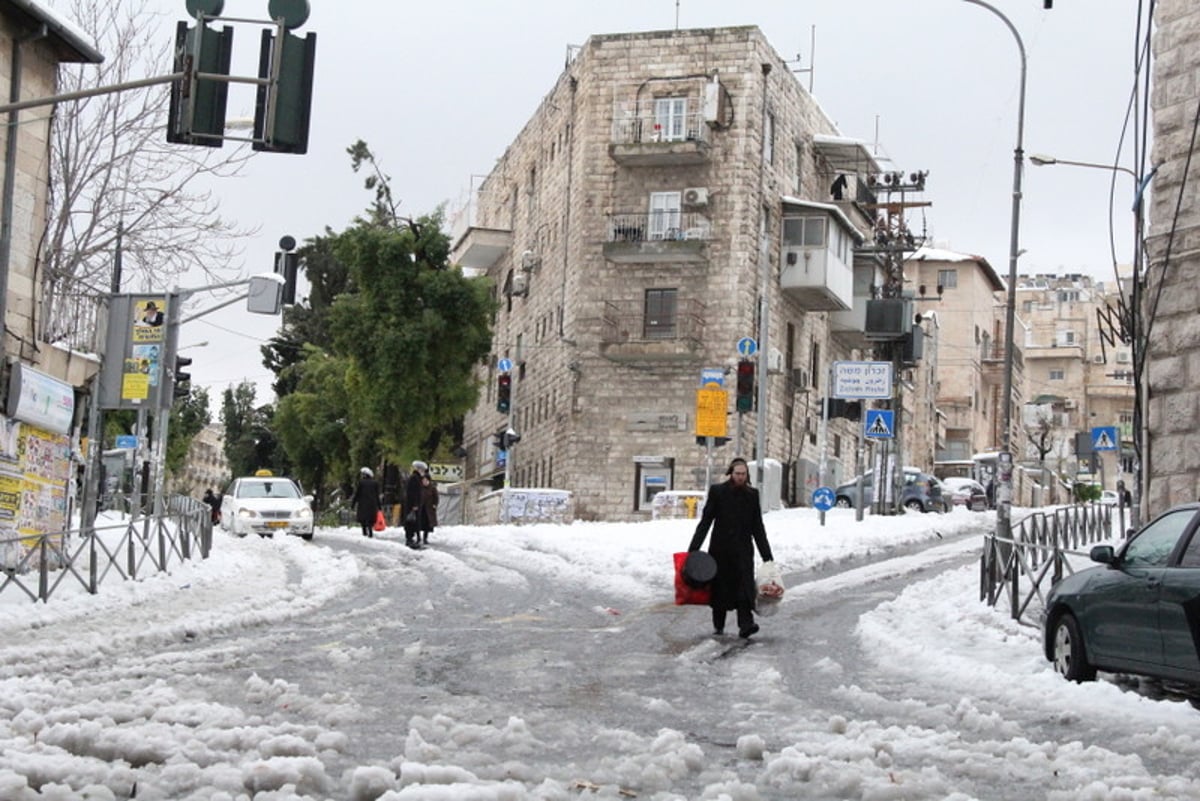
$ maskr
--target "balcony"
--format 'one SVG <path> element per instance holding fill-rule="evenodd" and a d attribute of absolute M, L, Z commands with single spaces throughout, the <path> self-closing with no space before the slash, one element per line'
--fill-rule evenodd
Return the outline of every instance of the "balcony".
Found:
<path fill-rule="evenodd" d="M 472 226 L 467 228 L 452 250 L 451 260 L 465 268 L 486 271 L 512 249 L 513 235 L 511 230 Z"/>
<path fill-rule="evenodd" d="M 980 347 L 981 369 L 981 377 L 985 383 L 999 386 L 1003 386 L 1005 359 L 1005 345 L 1001 343 L 989 343 Z M 1013 353 L 1013 385 L 1018 387 L 1023 379 L 1024 356 L 1020 347 L 1014 344 Z"/>
<path fill-rule="evenodd" d="M 624 363 L 647 362 L 701 362 L 704 356 L 703 341 L 705 306 L 699 301 L 685 300 L 679 302 L 673 312 L 648 316 L 641 301 L 605 302 L 601 316 L 600 355 L 613 361 Z"/>
<path fill-rule="evenodd" d="M 657 116 L 652 109 L 645 112 L 635 111 L 631 103 L 618 103 L 614 110 L 612 133 L 609 152 L 614 161 L 623 166 L 646 167 L 707 165 L 710 160 L 710 145 L 707 139 L 709 131 L 701 112 L 687 113 L 667 119 Z M 689 103 L 689 107 L 702 108 L 697 97 Z"/>
<path fill-rule="evenodd" d="M 702 262 L 707 260 L 706 244 L 711 237 L 711 224 L 707 218 L 697 212 L 663 211 L 648 213 L 620 213 L 608 215 L 607 238 L 603 246 L 603 255 L 609 262 L 629 264 Z"/>

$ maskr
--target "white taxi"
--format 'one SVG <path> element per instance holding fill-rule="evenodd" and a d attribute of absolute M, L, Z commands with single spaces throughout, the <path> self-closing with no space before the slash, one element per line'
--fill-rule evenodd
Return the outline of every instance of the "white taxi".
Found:
<path fill-rule="evenodd" d="M 311 506 L 313 497 L 302 493 L 297 483 L 290 478 L 266 475 L 234 479 L 223 494 L 221 504 L 221 526 L 240 538 L 254 532 L 263 537 L 270 537 L 277 533 L 294 534 L 311 541 L 314 528 L 314 518 Z"/>

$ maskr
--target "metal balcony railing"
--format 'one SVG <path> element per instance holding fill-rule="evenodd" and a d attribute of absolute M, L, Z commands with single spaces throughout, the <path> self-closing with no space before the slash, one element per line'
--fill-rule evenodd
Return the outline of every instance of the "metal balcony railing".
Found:
<path fill-rule="evenodd" d="M 703 115 L 699 110 L 679 115 L 662 117 L 656 114 L 653 108 L 636 108 L 634 102 L 618 101 L 614 106 L 612 133 L 612 143 L 619 144 L 663 143 L 707 140 L 707 128 Z M 688 98 L 688 108 L 702 109 L 701 98 Z"/>
<path fill-rule="evenodd" d="M 105 319 L 106 309 L 106 297 L 97 294 L 57 290 L 52 287 L 47 287 L 42 298 L 39 337 L 43 342 L 63 345 L 77 351 L 91 353 L 101 353 L 104 349 L 104 343 L 100 341 L 101 321 Z"/>
<path fill-rule="evenodd" d="M 632 301 L 622 302 L 606 301 L 603 306 L 601 340 L 606 343 L 682 341 L 692 344 L 702 343 L 705 317 L 705 304 L 695 300 L 679 300 L 673 310 L 662 310 L 648 313 L 643 304 Z"/>
<path fill-rule="evenodd" d="M 708 218 L 697 212 L 685 212 L 676 210 L 648 212 L 628 212 L 611 214 L 608 218 L 608 242 L 626 242 L 631 243 L 664 241 L 709 240 L 711 236 L 711 224 Z"/>

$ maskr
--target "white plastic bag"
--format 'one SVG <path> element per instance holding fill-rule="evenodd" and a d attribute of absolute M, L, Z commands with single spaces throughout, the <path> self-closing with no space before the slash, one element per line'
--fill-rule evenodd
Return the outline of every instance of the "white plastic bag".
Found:
<path fill-rule="evenodd" d="M 778 611 L 779 604 L 784 594 L 784 587 L 782 579 L 782 571 L 774 561 L 767 561 L 760 566 L 756 580 L 758 589 L 756 605 L 756 610 L 759 615 L 770 616 Z"/>

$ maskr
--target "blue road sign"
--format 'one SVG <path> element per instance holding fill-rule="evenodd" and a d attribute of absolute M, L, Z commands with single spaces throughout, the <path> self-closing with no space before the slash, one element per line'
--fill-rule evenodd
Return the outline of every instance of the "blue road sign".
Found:
<path fill-rule="evenodd" d="M 1119 449 L 1119 439 L 1116 426 L 1107 426 L 1105 427 L 1094 427 L 1091 429 L 1092 441 L 1092 447 L 1094 451 L 1114 451 Z"/>
<path fill-rule="evenodd" d="M 865 412 L 864 427 L 864 435 L 869 438 L 894 438 L 894 410 L 870 409 Z"/>
<path fill-rule="evenodd" d="M 506 373 L 511 372 L 513 364 L 510 358 L 501 358 L 497 363 L 497 368 L 499 372 Z"/>
<path fill-rule="evenodd" d="M 736 349 L 739 355 L 745 358 L 751 357 L 757 352 L 758 348 L 756 340 L 750 337 L 743 337 L 737 341 Z"/>
<path fill-rule="evenodd" d="M 117 449 L 136 449 L 138 446 L 138 437 L 135 435 L 118 435 L 116 438 L 115 445 Z"/>
<path fill-rule="evenodd" d="M 822 486 L 813 491 L 812 496 L 812 505 L 820 511 L 829 511 L 835 504 L 835 495 L 832 489 L 828 487 Z"/>
<path fill-rule="evenodd" d="M 700 387 L 717 387 L 719 388 L 724 386 L 724 369 L 718 367 L 714 368 L 702 368 L 700 380 Z"/>

